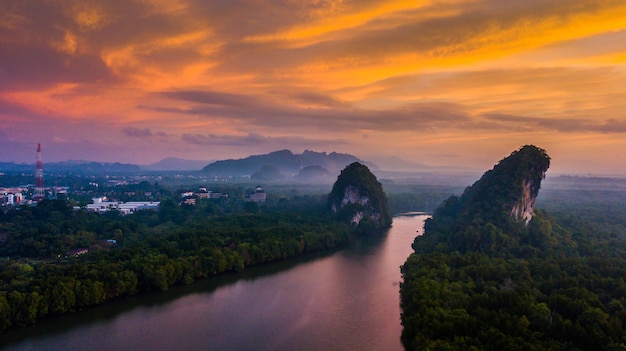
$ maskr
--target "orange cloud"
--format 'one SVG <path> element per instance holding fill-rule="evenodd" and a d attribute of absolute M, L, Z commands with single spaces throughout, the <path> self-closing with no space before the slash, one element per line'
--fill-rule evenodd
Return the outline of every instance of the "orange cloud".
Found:
<path fill-rule="evenodd" d="M 279 4 L 269 1 L 239 1 L 161 0 L 115 1 L 0 2 L 0 117 L 4 135 L 28 135 L 17 130 L 19 124 L 44 138 L 48 130 L 55 130 L 51 143 L 74 138 L 94 139 L 94 131 L 84 126 L 96 123 L 103 139 L 102 153 L 110 142 L 122 147 L 150 146 L 155 154 L 175 151 L 201 159 L 206 145 L 218 144 L 210 151 L 242 156 L 253 141 L 268 148 L 281 144 L 305 147 L 297 139 L 347 152 L 385 153 L 384 148 L 415 158 L 417 148 L 421 157 L 437 163 L 437 155 L 461 155 L 455 161 L 470 163 L 478 152 L 492 163 L 494 150 L 505 148 L 505 154 L 525 143 L 536 142 L 547 149 L 573 150 L 582 155 L 583 144 L 594 150 L 626 147 L 625 114 L 626 48 L 620 44 L 626 40 L 626 3 L 620 0 L 544 1 L 481 0 L 416 1 L 289 1 Z M 156 142 L 166 134 L 168 146 Z M 228 149 L 228 143 L 239 143 L 236 149 Z"/>

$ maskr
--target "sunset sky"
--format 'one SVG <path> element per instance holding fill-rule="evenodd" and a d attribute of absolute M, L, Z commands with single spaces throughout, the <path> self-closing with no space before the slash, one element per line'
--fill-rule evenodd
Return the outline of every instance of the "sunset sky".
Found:
<path fill-rule="evenodd" d="M 169 156 L 205 160 L 236 158 L 283 149 L 345 152 L 376 162 L 393 155 L 409 161 L 432 165 L 455 165 L 479 170 L 487 168 L 522 145 L 533 144 L 545 149 L 552 158 L 551 173 L 626 173 L 626 0 L 447 0 L 439 1 L 227 0 L 75 0 L 0 1 L 0 162 L 12 161 L 34 163 L 37 142 L 42 144 L 44 162 L 73 159 L 148 164 Z"/>

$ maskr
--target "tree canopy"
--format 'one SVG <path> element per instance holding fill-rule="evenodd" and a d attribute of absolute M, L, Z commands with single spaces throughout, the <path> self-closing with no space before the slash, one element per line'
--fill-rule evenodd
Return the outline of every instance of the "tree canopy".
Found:
<path fill-rule="evenodd" d="M 111 211 L 102 215 L 81 210 L 75 211 L 64 201 L 44 200 L 34 207 L 27 206 L 9 211 L 0 218 L 0 234 L 3 240 L 0 246 L 0 257 L 9 257 L 0 261 L 0 331 L 8 327 L 30 325 L 43 316 L 62 314 L 146 290 L 165 290 L 174 285 L 191 283 L 195 280 L 230 271 L 240 271 L 251 265 L 289 258 L 311 252 L 335 248 L 347 243 L 349 230 L 348 226 L 333 220 L 324 210 L 325 201 L 321 197 L 307 196 L 287 202 L 279 202 L 274 206 L 247 208 L 236 203 L 223 204 L 207 199 L 198 200 L 195 206 L 181 206 L 172 200 L 162 201 L 158 211 L 147 210 L 126 216 Z M 74 257 L 67 253 L 76 248 L 87 248 L 89 253 Z"/>

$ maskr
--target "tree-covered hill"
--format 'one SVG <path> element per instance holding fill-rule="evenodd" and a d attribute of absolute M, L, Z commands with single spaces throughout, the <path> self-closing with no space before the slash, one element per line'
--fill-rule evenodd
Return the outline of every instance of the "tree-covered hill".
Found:
<path fill-rule="evenodd" d="M 250 179 L 256 181 L 274 181 L 284 179 L 285 177 L 277 168 L 271 165 L 265 165 L 250 175 Z"/>
<path fill-rule="evenodd" d="M 325 168 L 320 166 L 314 165 L 305 167 L 294 177 L 297 181 L 305 183 L 331 183 L 333 176 L 331 172 Z"/>
<path fill-rule="evenodd" d="M 512 238 L 516 240 L 532 217 L 541 182 L 550 164 L 550 159 L 544 150 L 527 144 L 502 160 L 471 186 L 467 188 L 460 197 L 452 196 L 437 208 L 432 218 L 427 221 L 426 228 L 428 235 L 417 239 L 422 242 L 413 248 L 418 252 L 431 251 L 439 244 L 459 251 L 476 250 L 486 252 L 501 249 L 505 241 Z M 503 230 L 510 234 L 503 236 Z"/>
<path fill-rule="evenodd" d="M 338 171 L 347 165 L 360 160 L 352 155 L 332 152 L 328 154 L 325 152 L 317 152 L 306 150 L 301 154 L 294 154 L 289 150 L 281 150 L 266 154 L 258 155 L 254 155 L 241 159 L 233 159 L 216 161 L 204 167 L 202 172 L 209 175 L 222 176 L 241 176 L 250 175 L 265 166 L 270 165 L 274 167 L 280 172 L 285 175 L 291 176 L 296 174 L 305 167 L 315 165 L 323 167 L 333 172 Z"/>
<path fill-rule="evenodd" d="M 459 197 L 453 197 L 442 204 L 427 223 L 424 235 L 415 239 L 414 250 L 402 267 L 401 299 L 403 332 L 402 341 L 407 350 L 622 350 L 626 348 L 626 286 L 623 269 L 626 264 L 626 234 L 622 222 L 612 222 L 626 214 L 625 206 L 614 207 L 594 217 L 574 218 L 566 213 L 558 213 L 554 216 L 542 210 L 535 214 L 529 222 L 513 210 L 527 188 L 535 197 L 541 174 L 547 167 L 549 159 L 542 149 L 524 147 L 502 161 Z"/>
<path fill-rule="evenodd" d="M 383 229 L 387 228 L 391 225 L 392 219 L 386 197 L 381 184 L 367 166 L 354 162 L 342 170 L 333 186 L 328 198 L 328 205 L 331 211 L 338 220 L 352 224 L 357 233 L 372 233 L 379 232 Z"/>

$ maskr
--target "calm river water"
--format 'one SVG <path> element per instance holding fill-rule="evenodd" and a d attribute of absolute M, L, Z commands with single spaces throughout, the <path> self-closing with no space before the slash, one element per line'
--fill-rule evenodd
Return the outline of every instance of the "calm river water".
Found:
<path fill-rule="evenodd" d="M 244 273 L 228 275 L 173 289 L 165 293 L 144 294 L 40 323 L 31 328 L 12 330 L 1 337 L 0 349 L 7 350 L 322 350 L 402 350 L 399 299 L 400 266 L 411 252 L 411 244 L 416 235 L 421 234 L 426 215 L 416 214 L 395 217 L 392 227 L 384 238 L 355 240 L 348 248 L 330 254 L 250 268 Z"/>

